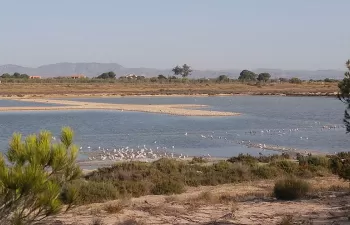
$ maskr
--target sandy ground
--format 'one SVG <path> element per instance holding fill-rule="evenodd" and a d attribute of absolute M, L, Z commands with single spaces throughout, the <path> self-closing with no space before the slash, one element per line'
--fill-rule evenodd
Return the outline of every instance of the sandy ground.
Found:
<path fill-rule="evenodd" d="M 0 96 L 11 96 L 26 97 L 30 96 L 36 98 L 60 97 L 97 96 L 135 96 L 148 95 L 152 96 L 163 95 L 169 96 L 176 95 L 186 96 L 209 95 L 211 96 L 221 94 L 237 95 L 241 94 L 254 95 L 276 95 L 299 96 L 336 96 L 338 89 L 337 82 L 331 83 L 322 83 L 324 82 L 313 83 L 305 82 L 301 84 L 281 83 L 253 84 L 244 84 L 239 82 L 219 83 L 167 83 L 160 82 L 152 83 L 137 82 L 127 83 L 123 82 L 109 83 L 74 83 L 75 81 L 68 83 L 47 83 L 44 81 L 40 81 L 41 83 L 6 83 L 4 81 L 0 85 Z"/>
<path fill-rule="evenodd" d="M 312 194 L 307 199 L 294 201 L 279 201 L 271 197 L 274 181 L 270 180 L 233 184 L 206 187 L 188 188 L 187 192 L 179 195 L 169 196 L 146 196 L 126 200 L 112 201 L 104 203 L 87 205 L 74 208 L 72 211 L 59 215 L 51 220 L 56 222 L 50 224 L 79 224 L 86 225 L 91 224 L 92 220 L 98 218 L 102 220 L 105 225 L 124 224 L 121 222 L 131 219 L 139 222 L 138 224 L 238 224 L 242 225 L 273 224 L 278 224 L 284 217 L 291 216 L 296 224 L 350 224 L 349 216 L 350 214 L 350 196 L 348 188 L 349 184 L 340 180 L 336 177 L 329 177 L 317 178 L 309 180 L 313 188 Z M 115 205 L 120 206 L 119 212 L 110 212 L 106 207 Z M 226 200 L 224 202 L 216 200 L 218 196 L 224 196 Z M 211 197 L 201 197 L 204 193 L 209 193 Z"/>
<path fill-rule="evenodd" d="M 19 111 L 50 110 L 110 110 L 133 111 L 142 112 L 157 113 L 168 114 L 172 115 L 185 116 L 235 116 L 240 115 L 239 113 L 227 112 L 214 111 L 202 109 L 197 109 L 200 108 L 207 107 L 204 105 L 180 104 L 158 105 L 147 105 L 125 104 L 119 104 L 97 103 L 88 102 L 72 101 L 65 100 L 43 99 L 37 99 L 29 98 L 31 99 L 11 98 L 14 100 L 28 102 L 41 103 L 60 104 L 65 106 L 31 106 L 9 107 L 0 107 L 0 111 Z"/>

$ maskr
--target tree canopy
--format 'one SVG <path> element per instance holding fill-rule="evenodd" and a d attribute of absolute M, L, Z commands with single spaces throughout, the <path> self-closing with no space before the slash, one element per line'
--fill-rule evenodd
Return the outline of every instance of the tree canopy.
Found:
<path fill-rule="evenodd" d="M 300 78 L 294 77 L 290 79 L 289 82 L 295 84 L 301 84 L 302 82 L 302 80 L 298 79 Z"/>
<path fill-rule="evenodd" d="M 338 98 L 347 105 L 347 108 L 345 110 L 344 114 L 344 118 L 343 120 L 346 127 L 347 132 L 350 132 L 350 115 L 348 112 L 348 111 L 350 108 L 350 61 L 349 59 L 346 63 L 346 66 L 348 70 L 349 71 L 345 72 L 343 80 L 339 82 L 338 86 L 339 88 Z"/>
<path fill-rule="evenodd" d="M 172 72 L 176 75 L 180 75 L 185 78 L 186 77 L 188 77 L 193 71 L 190 66 L 189 66 L 186 64 L 185 63 L 182 67 L 178 66 L 174 67 L 172 70 Z"/>
<path fill-rule="evenodd" d="M 158 77 L 159 80 L 166 80 L 168 78 L 164 76 L 165 75 L 159 74 Z"/>
<path fill-rule="evenodd" d="M 241 71 L 239 78 L 238 79 L 238 80 L 243 81 L 255 81 L 257 77 L 257 75 L 253 72 L 248 70 L 245 70 Z"/>
<path fill-rule="evenodd" d="M 272 76 L 268 73 L 264 72 L 265 73 L 260 73 L 257 78 L 258 81 L 263 81 L 264 82 L 268 81 L 271 77 Z"/>
<path fill-rule="evenodd" d="M 226 75 L 220 75 L 217 79 L 218 82 L 225 82 L 229 81 L 229 77 Z"/>
<path fill-rule="evenodd" d="M 103 73 L 96 78 L 100 79 L 114 79 L 116 78 L 116 74 L 112 71 L 108 72 Z"/>
<path fill-rule="evenodd" d="M 81 173 L 80 169 L 76 164 L 78 149 L 73 143 L 73 131 L 68 127 L 63 127 L 61 134 L 60 141 L 56 143 L 52 143 L 51 133 L 47 131 L 42 131 L 37 135 L 29 135 L 23 141 L 21 134 L 15 133 L 12 138 L 9 145 L 9 149 L 6 156 L 0 154 L 0 224 L 14 224 L 18 225 L 35 223 L 59 212 L 62 208 L 62 203 L 60 199 L 60 195 L 63 187 L 66 183 L 78 177 Z M 67 193 L 66 200 L 69 205 L 68 208 L 73 204 L 77 195 L 76 190 L 70 189 Z"/>

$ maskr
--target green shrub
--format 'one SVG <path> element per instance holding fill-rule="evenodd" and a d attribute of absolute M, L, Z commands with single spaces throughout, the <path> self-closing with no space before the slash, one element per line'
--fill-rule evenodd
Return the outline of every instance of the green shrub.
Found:
<path fill-rule="evenodd" d="M 285 178 L 287 179 L 280 180 L 275 183 L 274 190 L 274 194 L 277 199 L 284 200 L 293 200 L 298 199 L 303 197 L 307 194 L 310 189 L 310 184 L 305 181 L 300 179 L 294 178 Z"/>
<path fill-rule="evenodd" d="M 146 180 L 141 180 L 137 181 L 133 181 L 115 182 L 114 184 L 119 193 L 124 196 L 129 195 L 130 195 L 133 197 L 138 197 L 149 194 L 151 189 L 152 183 Z"/>
<path fill-rule="evenodd" d="M 240 162 L 251 165 L 255 164 L 259 162 L 257 158 L 252 156 L 248 154 L 244 154 L 240 153 L 237 157 L 232 157 L 227 160 L 229 162 L 233 163 Z"/>
<path fill-rule="evenodd" d="M 179 194 L 184 192 L 184 184 L 181 182 L 174 181 L 170 179 L 166 180 L 164 180 L 160 182 L 155 184 L 151 191 L 151 193 L 156 195 L 160 195 L 167 194 L 165 195 L 174 194 Z"/>
<path fill-rule="evenodd" d="M 304 166 L 318 166 L 328 168 L 329 166 L 329 161 L 330 161 L 328 157 L 322 156 L 315 156 L 310 155 L 306 156 L 298 156 L 299 165 Z"/>
<path fill-rule="evenodd" d="M 221 161 L 211 164 L 206 164 L 194 163 L 186 161 L 180 161 L 172 159 L 161 159 L 151 163 L 139 162 L 123 162 L 107 168 L 101 168 L 86 175 L 85 178 L 88 182 L 97 183 L 101 182 L 110 184 L 116 195 L 137 197 L 152 194 L 163 194 L 180 193 L 184 190 L 184 186 L 201 186 L 214 185 L 248 181 L 256 179 L 269 179 L 277 177 L 281 175 L 291 175 L 299 177 L 313 177 L 317 175 L 322 175 L 328 172 L 327 168 L 321 167 L 322 163 L 313 163 L 320 166 L 310 166 L 304 167 L 293 161 L 284 159 L 288 156 L 282 155 L 263 156 L 255 157 L 241 154 L 237 157 L 233 157 L 228 161 Z M 98 199 L 93 200 L 98 202 Z"/>
<path fill-rule="evenodd" d="M 91 203 L 104 202 L 104 201 L 117 199 L 118 195 L 118 191 L 117 190 L 113 184 L 109 182 L 104 182 L 98 181 L 100 182 L 92 181 L 76 181 L 78 182 L 73 182 L 72 186 L 76 188 L 78 190 L 77 203 L 78 204 L 87 204 Z M 64 197 L 65 193 L 63 193 Z"/>
<path fill-rule="evenodd" d="M 252 170 L 253 175 L 257 178 L 260 179 L 270 179 L 274 178 L 279 175 L 280 172 L 278 170 L 275 166 L 267 165 L 256 165 Z"/>
<path fill-rule="evenodd" d="M 271 165 L 275 165 L 274 166 L 288 174 L 292 175 L 293 174 L 297 171 L 298 168 L 298 164 L 294 162 L 287 160 L 277 160 L 279 161 L 272 162 Z"/>

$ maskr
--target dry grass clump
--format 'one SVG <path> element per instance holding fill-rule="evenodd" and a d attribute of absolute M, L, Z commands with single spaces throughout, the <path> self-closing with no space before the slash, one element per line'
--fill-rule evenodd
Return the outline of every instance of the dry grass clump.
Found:
<path fill-rule="evenodd" d="M 295 220 L 293 216 L 294 215 L 287 215 L 283 217 L 282 218 L 277 224 L 278 225 L 292 225 L 296 224 L 305 225 L 311 225 L 313 224 L 311 220 L 309 220 L 295 221 Z"/>
<path fill-rule="evenodd" d="M 115 203 L 112 203 L 105 205 L 103 209 L 108 213 L 111 214 L 121 213 L 125 207 L 125 205 L 124 205 L 119 202 Z"/>
<path fill-rule="evenodd" d="M 168 203 L 179 202 L 179 197 L 175 195 L 171 195 L 166 197 L 165 198 L 165 202 Z"/>
<path fill-rule="evenodd" d="M 164 205 L 160 204 L 162 205 L 147 205 L 139 206 L 137 209 L 141 211 L 146 212 L 153 216 L 165 215 L 166 216 L 179 216 L 184 215 L 189 211 L 187 210 L 181 206 L 174 206 Z"/>
<path fill-rule="evenodd" d="M 284 200 L 294 200 L 299 199 L 306 196 L 310 189 L 310 184 L 307 182 L 303 180 L 295 178 L 285 178 L 287 179 L 280 180 L 275 183 L 274 192 L 274 194 L 277 199 Z"/>
<path fill-rule="evenodd" d="M 95 217 L 95 219 L 94 217 L 89 225 L 105 225 L 104 221 L 100 218 L 99 217 Z"/>
<path fill-rule="evenodd" d="M 292 225 L 294 224 L 293 220 L 293 216 L 291 215 L 286 215 L 288 216 L 284 216 L 281 220 L 281 221 L 276 224 L 278 225 Z"/>
<path fill-rule="evenodd" d="M 142 221 L 131 218 L 130 219 L 124 220 L 125 221 L 115 223 L 114 225 L 145 225 L 146 223 Z"/>
<path fill-rule="evenodd" d="M 122 212 L 124 209 L 129 207 L 132 203 L 130 199 L 126 198 L 125 198 L 116 202 L 112 202 L 112 203 L 105 205 L 103 209 L 108 213 L 113 214 L 118 213 L 122 213 Z"/>

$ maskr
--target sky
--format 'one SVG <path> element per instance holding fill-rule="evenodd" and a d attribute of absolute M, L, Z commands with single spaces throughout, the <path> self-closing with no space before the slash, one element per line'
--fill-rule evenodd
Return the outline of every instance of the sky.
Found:
<path fill-rule="evenodd" d="M 167 69 L 179 64 L 187 63 L 196 69 L 248 69 L 265 68 L 318 70 L 319 69 L 336 69 L 345 70 L 344 63 L 350 56 L 350 31 L 349 27 L 350 15 L 350 0 L 344 0 L 172 0 L 62 0 L 58 1 L 38 0 L 0 0 L 0 65 L 9 64 L 36 67 L 42 65 L 63 62 L 85 62 L 118 63 L 125 67 L 141 67 Z"/>

